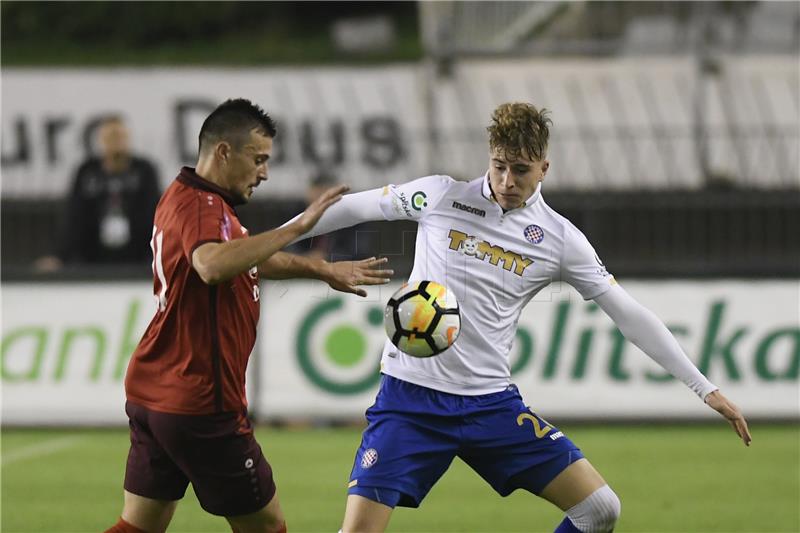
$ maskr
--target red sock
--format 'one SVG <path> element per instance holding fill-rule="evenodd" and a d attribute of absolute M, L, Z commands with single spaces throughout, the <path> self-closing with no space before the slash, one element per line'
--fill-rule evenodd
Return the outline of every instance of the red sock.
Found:
<path fill-rule="evenodd" d="M 147 532 L 132 525 L 127 522 L 120 517 L 117 523 L 113 526 L 105 531 L 104 533 L 147 533 Z"/>

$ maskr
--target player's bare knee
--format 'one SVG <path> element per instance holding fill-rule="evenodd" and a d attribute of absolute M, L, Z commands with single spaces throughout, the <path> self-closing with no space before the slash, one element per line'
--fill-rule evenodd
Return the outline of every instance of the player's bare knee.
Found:
<path fill-rule="evenodd" d="M 128 491 L 124 491 L 124 503 L 121 515 L 122 520 L 131 525 L 149 533 L 163 533 L 167 528 L 169 524 L 177 506 L 178 501 L 159 500 L 148 498 L 134 494 Z"/>
<path fill-rule="evenodd" d="M 268 533 L 287 533 L 287 526 L 285 521 L 278 524 L 276 524 L 275 528 L 270 529 Z"/>
<path fill-rule="evenodd" d="M 621 513 L 621 503 L 617 495 L 608 485 L 604 485 L 595 491 L 585 499 L 566 511 L 567 516 L 578 529 L 584 533 L 608 533 L 612 531 Z"/>
<path fill-rule="evenodd" d="M 340 532 L 343 533 L 379 533 L 385 530 L 384 520 L 376 520 L 372 517 L 362 514 L 355 516 L 346 516 Z"/>
<path fill-rule="evenodd" d="M 247 515 L 243 515 L 226 518 L 230 525 L 233 533 L 286 533 L 287 529 L 285 519 L 279 508 L 270 508 L 266 507 L 257 512 Z"/>
<path fill-rule="evenodd" d="M 355 518 L 349 517 L 351 518 L 346 517 L 339 533 L 379 533 L 385 530 L 386 525 L 384 519 L 376 520 L 370 517 L 364 516 L 360 516 Z"/>

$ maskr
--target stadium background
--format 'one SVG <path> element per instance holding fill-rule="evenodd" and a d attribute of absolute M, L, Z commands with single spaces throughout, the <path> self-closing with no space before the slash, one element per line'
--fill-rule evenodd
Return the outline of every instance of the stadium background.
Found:
<path fill-rule="evenodd" d="M 149 271 L 144 266 L 72 266 L 56 274 L 36 274 L 30 264 L 52 250 L 72 169 L 89 151 L 93 123 L 104 113 L 119 112 L 131 123 L 134 148 L 156 160 L 165 186 L 181 164 L 193 164 L 193 140 L 204 112 L 227 96 L 250 96 L 277 117 L 281 127 L 270 181 L 240 213 L 251 232 L 276 226 L 293 214 L 309 176 L 320 166 L 334 171 L 357 190 L 438 172 L 469 180 L 485 169 L 485 122 L 494 105 L 515 98 L 553 109 L 552 170 L 545 185 L 548 202 L 582 228 L 616 277 L 670 326 L 695 361 L 753 420 L 754 446 L 748 449 L 682 386 L 666 379 L 639 351 L 622 343 L 608 321 L 566 287 L 555 287 L 532 303 L 522 318 L 514 355 L 515 376 L 528 401 L 576 439 L 622 496 L 624 508 L 618 531 L 800 531 L 800 384 L 800 238 L 800 6 L 792 2 L 605 3 L 579 2 L 297 3 L 2 3 L 2 18 L 2 524 L 2 531 L 86 531 L 103 529 L 118 514 L 126 444 L 121 380 L 128 357 L 151 314 Z M 274 464 L 293 531 L 332 531 L 337 529 L 361 415 L 372 400 L 381 330 L 376 317 L 391 289 L 373 290 L 366 302 L 341 297 L 314 283 L 283 283 L 264 286 L 263 319 L 248 384 L 254 417 L 265 423 L 258 436 Z M 546 531 L 559 513 L 523 494 L 501 501 L 458 463 L 419 511 L 395 513 L 392 531 Z M 372 252 L 389 256 L 400 280 L 410 271 L 414 227 L 398 222 L 368 224 Z M 187 497 L 171 531 L 226 530 Z"/>

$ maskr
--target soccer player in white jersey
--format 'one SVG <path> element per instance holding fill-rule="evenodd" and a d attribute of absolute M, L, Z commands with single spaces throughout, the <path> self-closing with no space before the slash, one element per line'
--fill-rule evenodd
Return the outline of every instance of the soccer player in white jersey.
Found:
<path fill-rule="evenodd" d="M 525 103 L 506 103 L 495 109 L 489 131 L 490 165 L 486 174 L 470 182 L 458 182 L 447 176 L 429 176 L 400 185 L 348 195 L 327 210 L 308 237 L 370 220 L 412 219 L 419 222 L 411 280 L 431 280 L 445 284 L 459 297 L 462 325 L 459 340 L 441 355 L 424 359 L 407 356 L 387 341 L 382 358 L 382 383 L 375 402 L 366 412 L 368 423 L 354 461 L 342 531 L 346 533 L 384 531 L 395 506 L 417 507 L 457 455 L 503 496 L 520 487 L 553 503 L 567 514 L 555 532 L 611 532 L 620 513 L 620 500 L 573 442 L 525 404 L 510 379 L 509 354 L 521 310 L 535 294 L 554 281 L 564 281 L 576 288 L 585 299 L 595 300 L 628 339 L 695 392 L 705 403 L 725 417 L 746 445 L 752 439 L 741 411 L 696 369 L 659 318 L 638 303 L 613 279 L 582 232 L 546 204 L 540 188 L 549 166 L 546 156 L 550 122 L 546 111 Z"/>

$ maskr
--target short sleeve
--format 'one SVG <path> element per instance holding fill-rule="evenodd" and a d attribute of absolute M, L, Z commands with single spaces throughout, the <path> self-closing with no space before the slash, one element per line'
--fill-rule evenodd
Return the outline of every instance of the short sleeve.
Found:
<path fill-rule="evenodd" d="M 231 219 L 225 212 L 223 201 L 219 196 L 201 191 L 196 194 L 195 200 L 183 209 L 181 215 L 181 244 L 186 258 L 191 264 L 193 251 L 199 246 L 208 242 L 220 242 L 224 240 L 230 240 L 231 234 Z"/>
<path fill-rule="evenodd" d="M 609 290 L 616 282 L 613 276 L 609 273 L 596 252 L 583 233 L 570 223 L 566 224 L 564 238 L 564 247 L 561 266 L 561 279 L 574 287 L 582 296 L 585 300 L 594 299 Z"/>
<path fill-rule="evenodd" d="M 433 175 L 420 178 L 401 185 L 388 185 L 383 188 L 380 200 L 380 208 L 386 220 L 394 220 L 407 219 L 420 220 L 436 206 L 450 186 L 454 181 L 450 176 Z"/>

